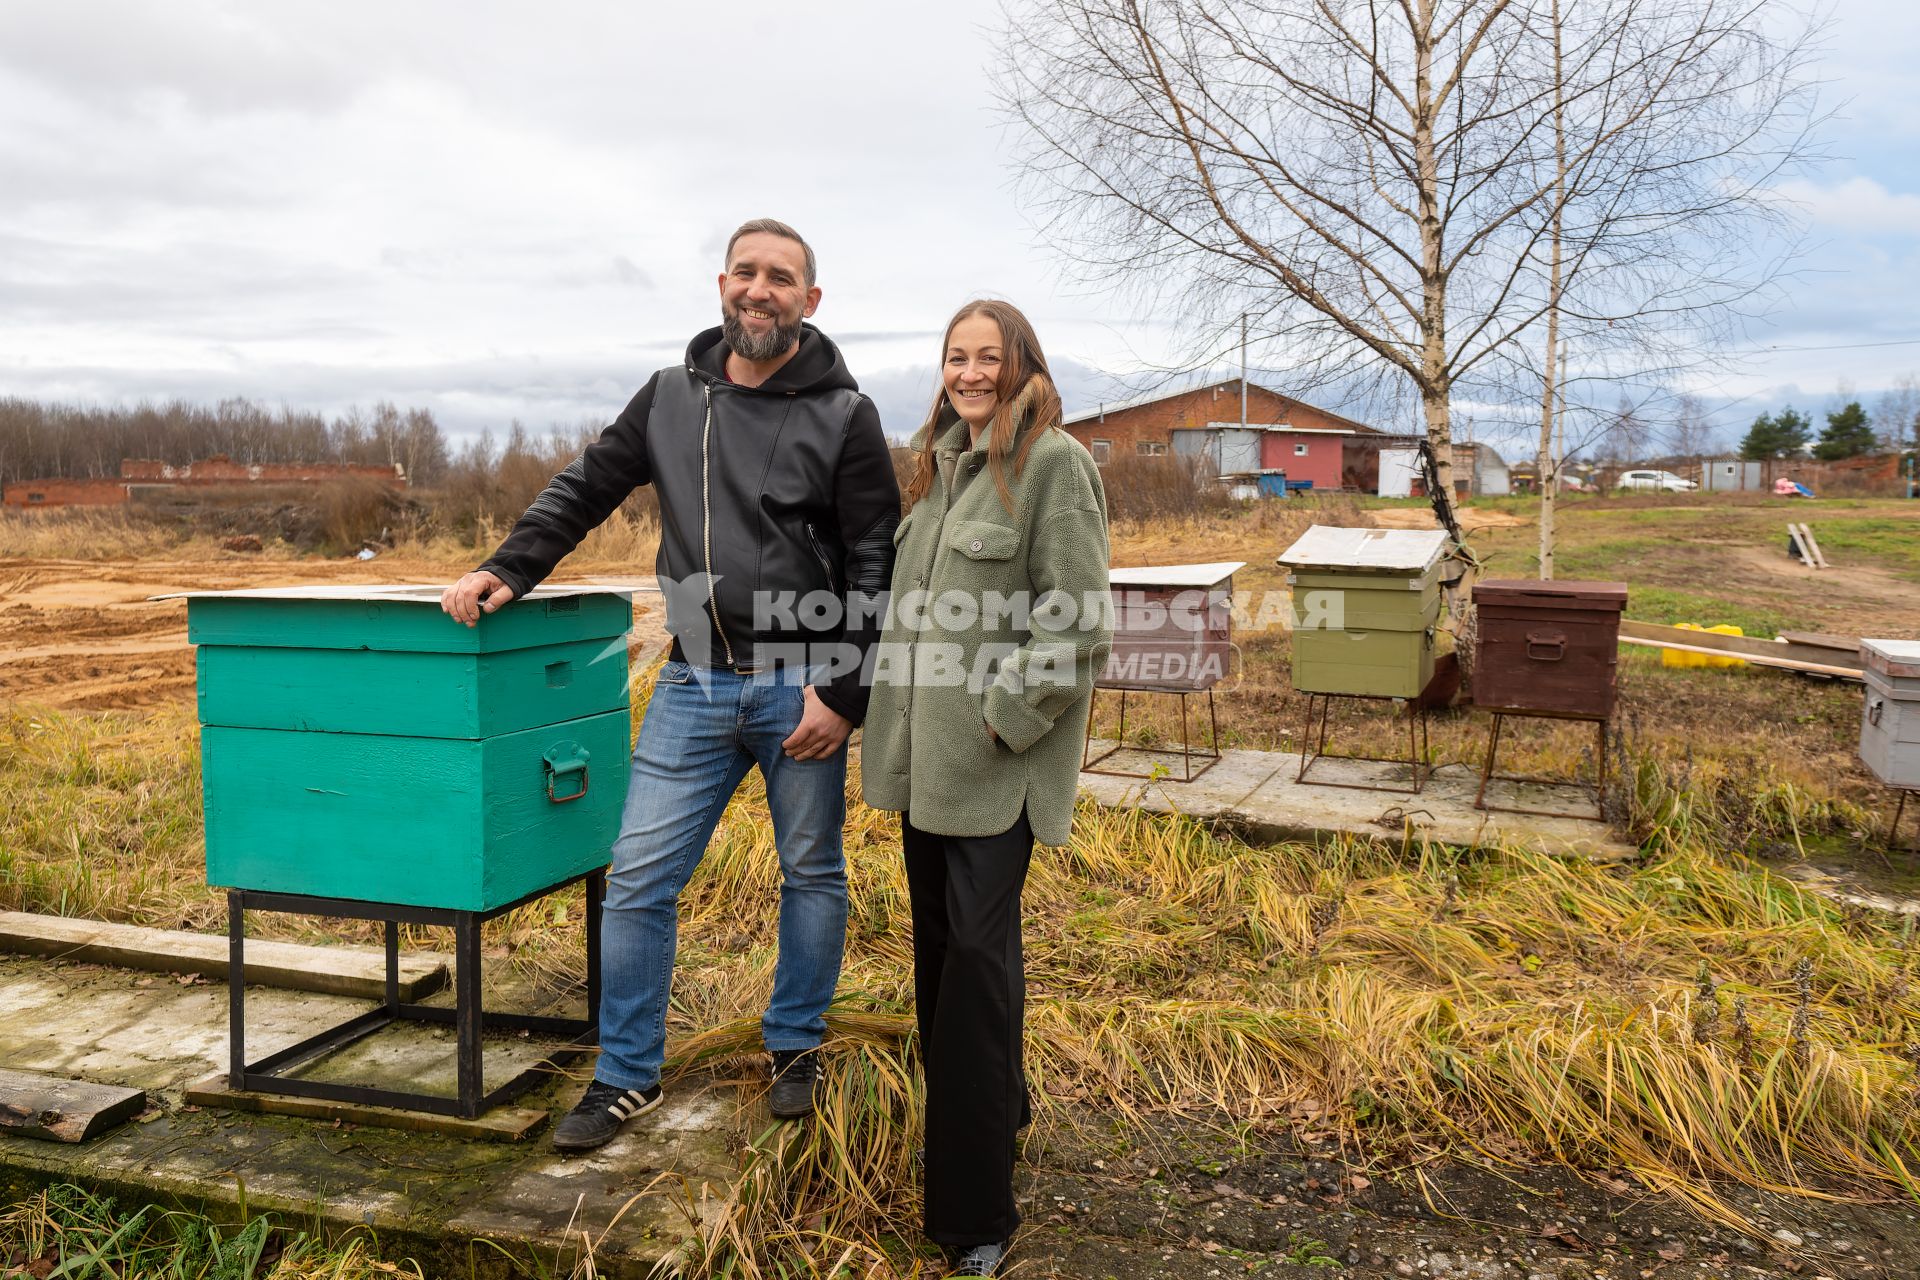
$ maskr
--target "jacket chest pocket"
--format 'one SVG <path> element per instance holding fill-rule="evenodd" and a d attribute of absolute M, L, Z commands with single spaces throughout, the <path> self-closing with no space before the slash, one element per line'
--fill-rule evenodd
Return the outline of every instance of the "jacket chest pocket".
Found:
<path fill-rule="evenodd" d="M 992 573 L 1002 564 L 1013 559 L 1020 546 L 1020 530 L 986 521 L 961 520 L 953 522 L 946 532 L 946 545 L 967 561 L 976 562 L 981 570 Z"/>

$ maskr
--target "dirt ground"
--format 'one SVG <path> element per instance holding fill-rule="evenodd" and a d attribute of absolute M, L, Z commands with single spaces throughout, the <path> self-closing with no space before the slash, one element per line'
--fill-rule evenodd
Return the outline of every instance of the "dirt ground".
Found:
<path fill-rule="evenodd" d="M 185 601 L 151 601 L 152 596 L 176 592 L 326 584 L 382 584 L 448 582 L 461 571 L 456 567 L 420 560 L 256 560 L 237 555 L 222 561 L 0 559 L 0 705 L 25 702 L 77 711 L 128 710 L 194 695 L 194 654 L 188 643 Z M 635 594 L 634 653 L 651 656 L 665 639 L 656 594 L 642 589 Z"/>
<path fill-rule="evenodd" d="M 1756 1228 L 1752 1235 L 1719 1228 L 1626 1178 L 1437 1161 L 1384 1167 L 1350 1164 L 1323 1137 L 1310 1133 L 1281 1144 L 1177 1122 L 1101 1144 L 1088 1138 L 1102 1123 L 1089 1115 L 1074 1130 L 1029 1135 L 1022 1158 L 1022 1203 L 1029 1221 L 1018 1242 L 1016 1276 L 1107 1280 L 1195 1280 L 1231 1276 L 1341 1276 L 1364 1280 L 1720 1280 L 1727 1277 L 1875 1278 L 1911 1276 L 1920 1229 L 1914 1214 L 1896 1206 L 1835 1203 L 1735 1189 L 1731 1202 Z"/>

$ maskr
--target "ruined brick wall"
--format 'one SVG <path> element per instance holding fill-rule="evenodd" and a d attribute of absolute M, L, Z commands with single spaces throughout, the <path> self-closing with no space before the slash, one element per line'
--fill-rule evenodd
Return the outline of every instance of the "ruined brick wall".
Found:
<path fill-rule="evenodd" d="M 120 505 L 128 502 L 128 488 L 125 482 L 112 479 L 78 479 L 50 478 L 9 482 L 0 493 L 0 506 L 13 508 L 69 506 L 99 506 Z"/>
<path fill-rule="evenodd" d="M 397 466 L 304 463 L 288 464 L 239 464 L 224 456 L 215 456 L 186 464 L 175 465 L 152 459 L 127 459 L 121 463 L 121 479 L 126 482 L 184 484 L 189 485 L 251 483 L 308 483 L 351 477 L 368 479 L 399 488 L 405 487 L 406 479 Z"/>
<path fill-rule="evenodd" d="M 398 466 L 343 464 L 239 464 L 222 455 L 178 466 L 151 459 L 124 459 L 119 479 L 42 478 L 8 483 L 0 494 L 0 505 L 11 507 L 99 506 L 125 504 L 133 487 L 148 491 L 180 487 L 278 485 L 309 485 L 351 477 L 367 480 L 397 489 L 406 488 L 407 480 Z"/>

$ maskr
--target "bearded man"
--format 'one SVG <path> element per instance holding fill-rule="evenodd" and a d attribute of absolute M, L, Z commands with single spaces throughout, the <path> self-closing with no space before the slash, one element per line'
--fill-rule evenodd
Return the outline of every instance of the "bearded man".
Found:
<path fill-rule="evenodd" d="M 847 736 L 864 717 L 868 693 L 861 669 L 878 635 L 900 507 L 898 486 L 877 410 L 856 384 L 834 344 L 806 321 L 821 302 L 814 252 L 791 226 L 763 218 L 743 224 L 730 238 L 718 283 L 723 324 L 692 339 L 682 364 L 656 372 L 606 431 L 550 482 L 489 560 L 444 591 L 443 609 L 467 625 L 533 588 L 639 485 L 654 485 L 663 524 L 657 562 L 674 643 L 654 687 L 632 760 L 631 785 L 607 876 L 602 931 L 601 1055 L 585 1096 L 553 1129 L 556 1149 L 582 1152 L 610 1141 L 624 1123 L 658 1105 L 679 899 L 736 787 L 756 764 L 764 778 L 782 873 L 776 973 L 761 1032 L 774 1064 L 771 1109 L 785 1119 L 811 1113 L 819 1046 L 842 959 L 848 906 L 842 844 Z"/>

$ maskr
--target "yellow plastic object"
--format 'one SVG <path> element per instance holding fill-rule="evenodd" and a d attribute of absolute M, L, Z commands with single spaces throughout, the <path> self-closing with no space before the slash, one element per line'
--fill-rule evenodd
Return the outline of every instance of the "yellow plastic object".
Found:
<path fill-rule="evenodd" d="M 1680 668 L 1704 667 L 1721 668 L 1745 665 L 1745 660 L 1738 657 L 1705 654 L 1662 648 L 1662 666 Z M 1674 625 L 1679 629 L 1737 636 L 1744 636 L 1743 627 L 1731 624 L 1724 624 L 1707 627 L 1685 622 Z"/>

